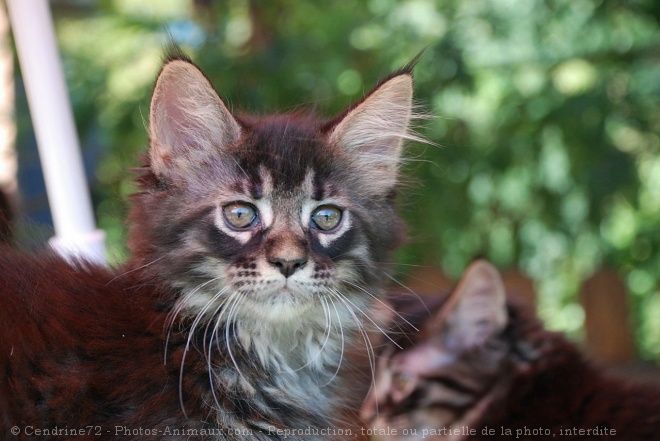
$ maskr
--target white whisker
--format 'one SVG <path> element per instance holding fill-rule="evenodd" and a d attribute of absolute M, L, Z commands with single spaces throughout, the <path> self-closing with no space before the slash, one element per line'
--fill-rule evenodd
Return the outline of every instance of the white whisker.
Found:
<path fill-rule="evenodd" d="M 323 307 L 325 322 L 324 340 L 321 346 L 315 355 L 302 366 L 294 370 L 295 373 L 305 368 L 310 365 L 316 360 L 320 357 L 329 340 L 331 332 L 331 320 L 329 308 L 327 304 L 327 300 L 323 297 L 319 295 L 319 298 Z"/>
<path fill-rule="evenodd" d="M 107 286 L 117 279 L 131 273 L 147 267 L 164 258 L 166 256 L 162 256 L 158 258 L 153 260 L 152 261 L 140 266 L 124 272 L 116 276 L 109 281 L 103 286 Z"/>
<path fill-rule="evenodd" d="M 375 352 L 372 344 L 367 332 L 364 330 L 363 326 L 353 310 L 347 303 L 348 302 L 350 303 L 346 297 L 342 293 L 338 291 L 333 289 L 329 289 L 329 292 L 335 296 L 339 300 L 344 304 L 356 323 L 358 330 L 362 336 L 365 343 L 365 347 L 367 351 L 368 358 L 370 367 L 372 387 L 375 387 Z"/>
<path fill-rule="evenodd" d="M 388 304 L 380 299 L 365 288 L 357 284 L 351 282 L 347 280 L 342 280 L 343 283 L 346 283 L 356 288 L 365 293 L 371 297 L 392 312 L 401 319 L 407 324 L 412 327 L 415 332 L 420 330 L 416 327 L 404 317 L 400 314 Z"/>
<path fill-rule="evenodd" d="M 164 353 L 164 364 L 167 364 L 167 359 L 170 336 L 171 336 L 172 328 L 177 317 L 183 310 L 188 302 L 186 301 L 196 294 L 200 289 L 209 284 L 220 279 L 222 277 L 216 277 L 205 282 L 199 285 L 194 289 L 188 293 L 181 299 L 177 303 L 173 310 L 169 313 L 164 325 L 168 327 L 166 338 Z M 207 309 L 206 305 L 203 310 Z M 214 297 L 212 300 L 216 298 Z"/>
<path fill-rule="evenodd" d="M 339 327 L 341 342 L 341 349 L 338 362 L 337 367 L 334 373 L 330 379 L 323 386 L 329 385 L 336 377 L 340 371 L 343 360 L 345 348 L 345 337 L 340 315 L 336 305 L 332 299 L 326 299 L 331 302 L 335 311 L 337 318 L 337 322 Z M 331 290 L 331 294 L 333 294 Z"/>
<path fill-rule="evenodd" d="M 211 298 L 200 312 L 196 316 L 189 330 L 180 366 L 179 379 L 179 398 L 181 407 L 185 416 L 186 414 L 183 398 L 183 379 L 186 356 L 190 348 L 191 341 L 197 327 L 200 322 L 213 303 L 226 289 L 225 288 Z M 211 279 L 203 284 L 199 285 L 196 289 L 191 292 L 192 293 L 199 291 L 199 289 L 217 279 Z M 176 315 L 181 312 L 183 308 L 177 308 L 177 312 L 172 317 L 172 322 L 170 326 L 170 330 L 173 325 Z M 167 349 L 169 342 L 170 333 L 168 332 L 165 345 L 165 358 L 167 355 Z"/>
<path fill-rule="evenodd" d="M 209 383 L 211 387 L 211 392 L 215 403 L 218 409 L 222 408 L 219 403 L 214 385 L 213 369 L 212 364 L 212 352 L 214 339 L 216 339 L 216 347 L 219 350 L 217 339 L 217 319 L 215 320 L 209 320 L 205 328 L 203 341 L 204 348 L 203 352 L 206 356 L 209 379 Z M 220 302 L 212 314 L 212 317 L 217 317 L 222 315 L 221 309 L 224 309 L 225 304 L 230 301 L 231 295 L 226 301 Z M 207 343 L 206 338 L 210 324 L 214 322 L 213 332 L 212 330 L 210 338 L 208 341 L 208 352 L 206 346 Z M 218 293 L 214 298 L 215 299 L 226 292 L 229 287 L 226 287 Z M 219 310 L 221 314 L 218 314 Z"/>
<path fill-rule="evenodd" d="M 380 327 L 375 321 L 360 308 L 356 305 L 349 299 L 345 296 L 341 295 L 344 301 L 349 303 L 353 308 L 359 312 L 377 328 L 382 334 L 396 346 L 400 349 L 404 349 L 389 336 L 387 332 Z M 338 290 L 336 293 L 341 294 Z"/>
<path fill-rule="evenodd" d="M 227 346 L 227 350 L 230 357 L 239 375 L 247 385 L 252 383 L 244 376 L 236 359 L 234 356 L 231 346 L 230 341 L 229 327 L 232 322 L 233 318 L 232 317 L 237 306 L 242 298 L 241 293 L 235 293 L 236 299 L 231 304 L 229 311 L 227 315 L 227 320 L 225 326 L 225 338 Z M 231 296 L 234 297 L 234 295 Z"/>

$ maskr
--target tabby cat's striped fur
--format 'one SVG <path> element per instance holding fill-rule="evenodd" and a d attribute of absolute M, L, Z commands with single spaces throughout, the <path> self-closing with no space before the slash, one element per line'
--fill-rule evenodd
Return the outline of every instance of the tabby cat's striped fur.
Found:
<path fill-rule="evenodd" d="M 503 285 L 498 271 L 486 261 L 478 261 L 469 268 L 453 295 L 444 301 L 436 297 L 421 305 L 417 299 L 404 301 L 392 299 L 405 319 L 398 326 L 407 337 L 398 336 L 402 351 L 390 344 L 379 359 L 375 387 L 363 405 L 362 414 L 365 423 L 378 433 L 388 433 L 387 440 L 538 440 L 542 439 L 648 441 L 660 439 L 660 384 L 637 384 L 608 376 L 585 360 L 578 350 L 561 335 L 545 330 L 526 308 L 506 301 Z M 411 325 L 422 329 L 415 333 Z"/>

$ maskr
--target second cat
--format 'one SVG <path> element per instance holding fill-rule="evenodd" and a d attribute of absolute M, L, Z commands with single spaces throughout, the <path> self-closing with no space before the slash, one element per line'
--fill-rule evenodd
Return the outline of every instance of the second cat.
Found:
<path fill-rule="evenodd" d="M 614 440 L 629 441 L 658 440 L 660 435 L 660 384 L 637 384 L 609 376 L 585 360 L 579 351 L 560 334 L 546 331 L 532 313 L 521 306 L 507 302 L 501 276 L 489 262 L 477 261 L 467 271 L 454 293 L 444 301 L 436 297 L 423 304 L 417 298 L 395 304 L 407 321 L 401 320 L 394 335 L 403 351 L 391 344 L 385 349 L 378 362 L 375 384 L 362 409 L 362 416 L 375 438 L 394 440 L 538 440 L 554 438 L 565 440 Z M 422 329 L 418 334 L 413 331 L 413 326 Z"/>

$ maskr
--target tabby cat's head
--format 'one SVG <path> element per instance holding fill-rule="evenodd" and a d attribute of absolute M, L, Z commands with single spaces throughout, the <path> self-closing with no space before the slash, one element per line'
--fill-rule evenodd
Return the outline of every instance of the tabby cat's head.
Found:
<path fill-rule="evenodd" d="M 131 245 L 134 264 L 156 269 L 157 276 L 185 293 L 184 307 L 198 312 L 216 313 L 218 304 L 234 296 L 238 313 L 265 320 L 294 319 L 320 302 L 344 304 L 366 295 L 383 281 L 387 253 L 402 240 L 402 224 L 392 204 L 404 138 L 410 138 L 408 131 L 411 115 L 412 79 L 409 67 L 389 77 L 358 103 L 333 120 L 322 120 L 300 113 L 258 117 L 232 114 L 200 70 L 185 57 L 177 54 L 164 64 L 153 93 L 150 114 L 150 148 L 147 167 L 139 180 L 141 192 L 134 198 L 131 216 Z"/>
<path fill-rule="evenodd" d="M 392 346 L 379 358 L 374 386 L 363 405 L 361 416 L 369 426 L 381 429 L 397 429 L 398 435 L 391 438 L 404 440 L 427 439 L 464 439 L 441 433 L 443 428 L 471 426 L 481 417 L 497 389 L 496 385 L 503 384 L 507 376 L 507 358 L 510 344 L 502 334 L 509 320 L 503 283 L 497 270 L 489 263 L 482 260 L 474 263 L 469 267 L 454 293 L 426 320 L 419 334 L 413 338 L 412 347 L 398 351 Z"/>

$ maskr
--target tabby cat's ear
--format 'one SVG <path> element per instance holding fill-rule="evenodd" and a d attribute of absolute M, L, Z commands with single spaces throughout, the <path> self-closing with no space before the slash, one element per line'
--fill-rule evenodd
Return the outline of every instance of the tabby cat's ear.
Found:
<path fill-rule="evenodd" d="M 409 125 L 412 113 L 413 81 L 410 71 L 404 71 L 379 85 L 357 105 L 348 111 L 334 126 L 330 132 L 329 141 L 345 151 L 360 170 L 361 175 L 368 177 L 365 190 L 377 195 L 389 193 L 396 183 L 403 142 L 405 138 L 416 138 L 409 134 Z"/>
<path fill-rule="evenodd" d="M 441 312 L 448 347 L 459 350 L 467 350 L 481 346 L 501 332 L 507 324 L 506 297 L 504 286 L 500 274 L 494 266 L 485 260 L 479 260 L 470 265 L 455 291 Z"/>
<path fill-rule="evenodd" d="M 215 156 L 221 155 L 223 149 L 239 140 L 241 128 L 204 75 L 194 64 L 185 60 L 175 59 L 165 64 L 157 80 L 152 99 L 150 111 L 150 163 L 155 174 L 173 182 L 185 180 L 199 164 L 208 163 Z"/>

